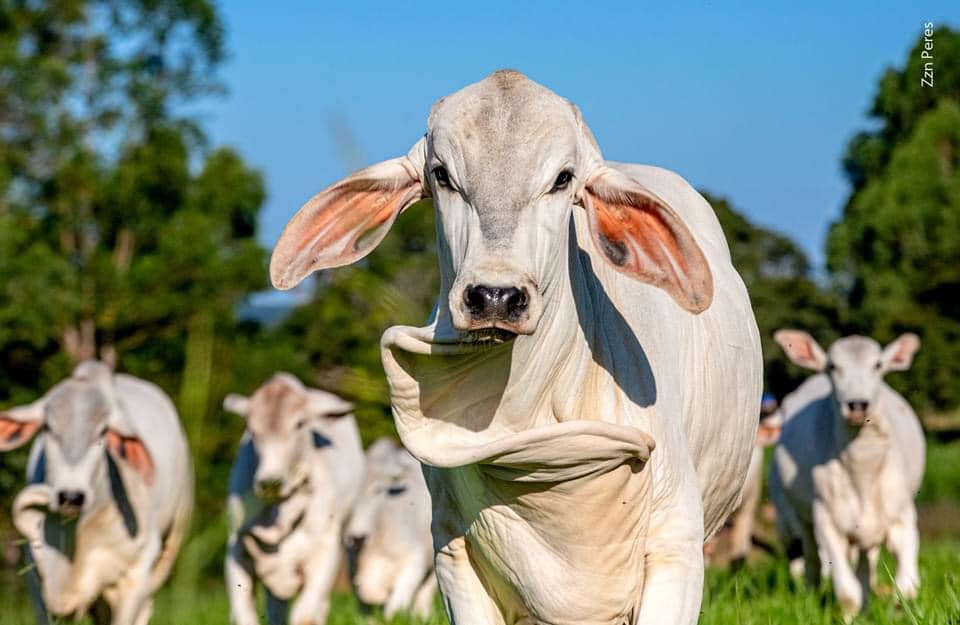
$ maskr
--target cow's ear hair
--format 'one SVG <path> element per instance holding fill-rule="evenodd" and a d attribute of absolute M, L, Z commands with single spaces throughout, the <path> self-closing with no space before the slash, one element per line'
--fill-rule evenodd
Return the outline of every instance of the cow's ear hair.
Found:
<path fill-rule="evenodd" d="M 275 247 L 270 261 L 270 274 L 273 285 L 279 289 L 291 289 L 314 271 L 351 264 L 369 254 L 382 240 L 399 214 L 428 193 L 421 180 L 426 142 L 422 138 L 406 156 L 385 161 L 355 173 L 320 192 L 303 205 L 286 226 Z"/>
<path fill-rule="evenodd" d="M 143 477 L 144 481 L 149 485 L 153 483 L 155 472 L 154 464 L 151 456 L 141 439 L 135 436 L 126 436 L 110 428 L 106 435 L 108 450 L 115 459 L 127 464 Z"/>
<path fill-rule="evenodd" d="M 920 339 L 916 334 L 910 333 L 905 333 L 885 347 L 882 353 L 881 359 L 882 367 L 884 372 L 895 371 L 904 371 L 910 368 L 914 356 L 920 345 Z"/>
<path fill-rule="evenodd" d="M 249 413 L 249 398 L 239 394 L 231 393 L 226 396 L 223 401 L 223 410 L 242 416 L 246 418 Z"/>
<path fill-rule="evenodd" d="M 774 339 L 782 348 L 790 360 L 795 364 L 804 368 L 819 372 L 823 371 L 827 364 L 827 357 L 824 351 L 813 337 L 806 332 L 797 330 L 781 329 L 774 334 Z"/>
<path fill-rule="evenodd" d="M 31 404 L 0 411 L 0 452 L 9 451 L 20 447 L 27 443 L 41 429 L 43 422 L 43 403 L 41 399 Z"/>
<path fill-rule="evenodd" d="M 693 313 L 701 313 L 709 307 L 713 298 L 713 277 L 707 260 L 690 230 L 676 212 L 661 199 L 626 174 L 602 165 L 586 182 L 577 199 L 587 210 L 591 235 L 595 244 L 614 268 L 630 276 L 663 289 L 684 309 Z"/>

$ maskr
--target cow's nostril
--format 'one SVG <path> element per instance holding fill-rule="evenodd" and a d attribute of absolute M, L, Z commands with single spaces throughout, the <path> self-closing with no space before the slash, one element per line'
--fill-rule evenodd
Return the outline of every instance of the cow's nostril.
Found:
<path fill-rule="evenodd" d="M 79 491 L 72 491 L 67 490 L 59 492 L 57 497 L 58 503 L 61 507 L 81 508 L 85 500 L 85 496 L 83 492 Z"/>
<path fill-rule="evenodd" d="M 283 480 L 278 478 L 272 478 L 268 479 L 257 480 L 256 489 L 260 494 L 274 495 L 280 492 L 283 486 Z"/>
<path fill-rule="evenodd" d="M 468 285 L 464 292 L 463 298 L 464 302 L 472 316 L 478 317 L 483 316 L 487 308 L 489 297 L 489 289 L 483 286 Z"/>
<path fill-rule="evenodd" d="M 348 535 L 345 540 L 345 545 L 348 549 L 355 550 L 360 550 L 365 542 L 367 536 L 359 535 Z"/>
<path fill-rule="evenodd" d="M 464 292 L 463 300 L 472 317 L 478 320 L 505 320 L 516 321 L 519 317 L 528 308 L 529 298 L 526 289 L 519 289 L 515 287 L 490 287 L 483 285 L 470 285 Z"/>
<path fill-rule="evenodd" d="M 506 297 L 506 311 L 509 318 L 514 320 L 527 309 L 528 303 L 527 293 L 525 289 L 509 288 L 511 289 L 504 289 Z"/>

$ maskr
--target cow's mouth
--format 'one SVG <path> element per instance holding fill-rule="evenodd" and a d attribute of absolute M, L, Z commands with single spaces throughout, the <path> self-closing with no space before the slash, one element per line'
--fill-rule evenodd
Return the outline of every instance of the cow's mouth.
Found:
<path fill-rule="evenodd" d="M 468 331 L 464 343 L 475 344 L 499 344 L 511 341 L 517 337 L 516 333 L 506 329 L 497 327 L 487 327 Z"/>

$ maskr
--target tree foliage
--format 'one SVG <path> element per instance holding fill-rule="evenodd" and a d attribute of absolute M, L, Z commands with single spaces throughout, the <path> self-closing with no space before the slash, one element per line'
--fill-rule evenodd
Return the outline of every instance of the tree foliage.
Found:
<path fill-rule="evenodd" d="M 296 361 L 290 343 L 262 344 L 259 328 L 238 323 L 234 310 L 248 294 L 266 287 L 266 254 L 256 239 L 257 217 L 266 194 L 262 177 L 229 148 L 210 149 L 190 110 L 194 103 L 221 91 L 215 72 L 224 55 L 222 26 L 213 4 L 207 0 L 51 0 L 44 2 L 0 2 L 0 406 L 32 400 L 68 373 L 73 363 L 93 356 L 115 361 L 117 368 L 160 384 L 176 401 L 194 450 L 199 482 L 223 468 L 244 424 L 223 416 L 218 406 L 224 394 Z M 5 497 L 22 478 L 23 454 L 0 456 L 0 489 Z M 198 489 L 200 497 L 220 502 L 223 493 L 217 489 Z"/>
<path fill-rule="evenodd" d="M 924 341 L 908 381 L 891 378 L 921 410 L 955 408 L 960 400 L 960 305 L 956 295 L 960 286 L 960 46 L 960 33 L 944 28 L 935 33 L 935 88 L 921 87 L 920 41 L 912 50 L 903 70 L 889 69 L 880 82 L 872 114 L 882 125 L 873 133 L 862 133 L 852 140 L 849 152 L 863 165 L 866 161 L 858 151 L 867 135 L 881 158 L 850 173 L 854 188 L 841 217 L 831 228 L 827 244 L 828 265 L 843 296 L 848 298 L 852 323 L 857 330 L 887 342 L 903 331 L 916 331 Z"/>
<path fill-rule="evenodd" d="M 725 199 L 704 194 L 715 210 L 726 236 L 733 262 L 747 286 L 756 316 L 762 343 L 766 389 L 779 397 L 793 390 L 808 373 L 787 366 L 780 347 L 773 340 L 773 333 L 780 328 L 798 328 L 807 330 L 822 341 L 828 342 L 837 338 L 842 322 L 842 304 L 836 296 L 812 280 L 809 260 L 800 248 L 786 236 L 751 223 Z"/>

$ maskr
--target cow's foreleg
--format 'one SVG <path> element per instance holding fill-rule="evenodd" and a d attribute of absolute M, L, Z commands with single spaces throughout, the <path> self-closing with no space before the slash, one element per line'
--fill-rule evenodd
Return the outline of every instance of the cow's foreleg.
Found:
<path fill-rule="evenodd" d="M 410 609 L 417 591 L 423 580 L 427 567 L 419 554 L 415 558 L 411 558 L 404 563 L 394 581 L 393 587 L 384 606 L 384 616 L 389 619 L 400 610 Z"/>
<path fill-rule="evenodd" d="M 897 559 L 897 566 L 895 582 L 900 592 L 907 599 L 916 598 L 920 583 L 920 577 L 918 567 L 919 539 L 916 510 L 912 502 L 900 520 L 892 525 L 888 533 L 887 541 L 890 549 L 895 555 Z"/>
<path fill-rule="evenodd" d="M 162 541 L 159 535 L 155 533 L 149 537 L 139 558 L 126 574 L 121 586 L 120 592 L 116 593 L 116 602 L 111 607 L 112 612 L 111 625 L 136 625 L 139 621 L 140 614 L 145 608 L 149 611 L 151 607 L 147 605 L 151 597 L 151 572 L 161 552 L 162 546 Z"/>
<path fill-rule="evenodd" d="M 504 625 L 504 620 L 473 567 L 468 556 L 464 536 L 459 536 L 451 539 L 439 549 L 435 557 L 436 574 L 443 600 L 444 607 L 451 625 Z"/>
<path fill-rule="evenodd" d="M 703 510 L 698 487 L 691 467 L 689 477 L 679 486 L 672 499 L 651 512 L 650 527 L 646 542 L 645 577 L 637 625 L 694 625 L 698 619 L 703 587 Z"/>
<path fill-rule="evenodd" d="M 327 528 L 314 546 L 314 554 L 307 564 L 303 589 L 291 608 L 289 625 L 323 625 L 326 621 L 330 605 L 330 593 L 334 584 L 341 560 L 340 525 L 339 520 Z"/>
<path fill-rule="evenodd" d="M 849 541 L 837 528 L 825 503 L 819 499 L 813 502 L 812 514 L 817 545 L 822 552 L 823 558 L 828 562 L 836 596 L 841 606 L 845 621 L 849 622 L 861 609 L 864 598 L 864 593 L 859 580 L 849 562 Z"/>
<path fill-rule="evenodd" d="M 416 593 L 413 604 L 412 609 L 413 614 L 423 620 L 427 620 L 433 611 L 434 597 L 437 592 L 437 581 L 436 576 L 431 569 L 426 579 L 422 583 Z"/>
<path fill-rule="evenodd" d="M 254 581 L 251 567 L 240 544 L 233 535 L 229 541 L 225 563 L 225 581 L 230 607 L 230 622 L 234 625 L 259 625 L 258 617 L 254 600 Z"/>

